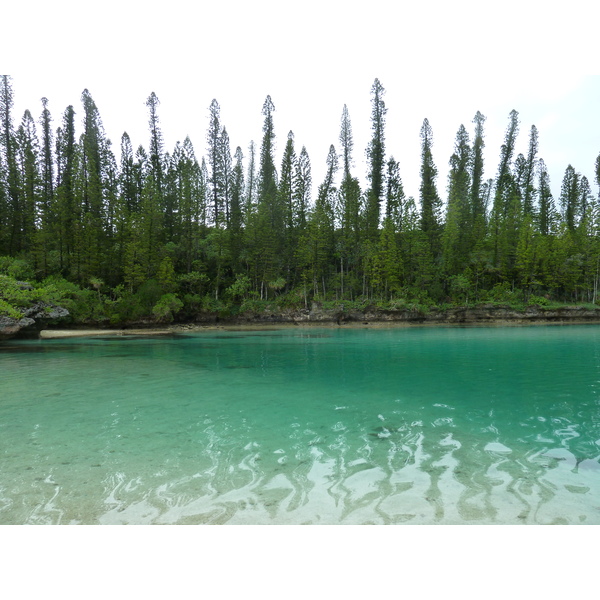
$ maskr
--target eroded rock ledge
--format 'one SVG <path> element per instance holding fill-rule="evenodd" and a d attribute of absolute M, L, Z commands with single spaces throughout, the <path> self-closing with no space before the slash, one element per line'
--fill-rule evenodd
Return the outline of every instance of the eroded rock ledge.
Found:
<path fill-rule="evenodd" d="M 24 338 L 31 337 L 38 337 L 39 331 L 46 327 L 50 324 L 54 324 L 69 316 L 69 311 L 64 308 L 44 302 L 38 302 L 32 306 L 23 310 L 23 317 L 20 319 L 4 316 L 0 316 L 0 340 L 4 340 L 16 337 Z"/>
<path fill-rule="evenodd" d="M 401 310 L 385 310 L 367 309 L 363 311 L 349 310 L 324 310 L 316 303 L 309 309 L 259 313 L 248 313 L 232 317 L 223 318 L 215 314 L 198 315 L 196 323 L 213 322 L 238 324 L 251 323 L 257 324 L 264 323 L 330 324 L 373 323 L 437 324 L 477 324 L 547 322 L 600 322 L 600 308 L 595 309 L 575 306 L 558 308 L 530 307 L 523 310 L 517 310 L 507 306 L 485 305 L 473 308 L 462 308 L 458 307 L 446 309 L 433 308 L 426 311 L 405 309 Z"/>

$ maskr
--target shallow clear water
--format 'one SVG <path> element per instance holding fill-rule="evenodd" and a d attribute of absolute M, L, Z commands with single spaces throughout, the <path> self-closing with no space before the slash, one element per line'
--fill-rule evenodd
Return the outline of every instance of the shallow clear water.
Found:
<path fill-rule="evenodd" d="M 208 331 L 169 338 L 87 338 L 1 343 L 0 347 L 0 523 L 182 523 L 345 523 L 585 523 L 600 523 L 600 326 L 508 328 L 286 329 L 271 331 Z"/>

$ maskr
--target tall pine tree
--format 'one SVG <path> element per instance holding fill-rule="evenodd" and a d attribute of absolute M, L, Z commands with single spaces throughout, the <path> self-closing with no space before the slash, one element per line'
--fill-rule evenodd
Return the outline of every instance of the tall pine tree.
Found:
<path fill-rule="evenodd" d="M 421 178 L 420 191 L 421 213 L 421 228 L 427 237 L 431 248 L 434 254 L 438 251 L 439 239 L 441 231 L 440 215 L 441 207 L 441 200 L 438 194 L 435 181 L 437 176 L 437 169 L 434 164 L 432 152 L 433 140 L 433 133 L 430 125 L 428 119 L 424 119 L 420 132 L 421 140 Z"/>
<path fill-rule="evenodd" d="M 377 241 L 378 233 L 380 217 L 380 205 L 382 201 L 384 192 L 385 144 L 385 118 L 387 111 L 383 98 L 385 91 L 379 80 L 375 79 L 371 91 L 371 120 L 372 138 L 367 150 L 367 156 L 369 163 L 369 172 L 368 176 L 370 187 L 367 193 L 366 218 L 366 233 L 370 240 Z"/>

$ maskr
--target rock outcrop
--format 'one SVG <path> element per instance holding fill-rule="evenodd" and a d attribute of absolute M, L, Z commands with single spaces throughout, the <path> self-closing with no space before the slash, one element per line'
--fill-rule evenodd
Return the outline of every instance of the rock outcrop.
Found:
<path fill-rule="evenodd" d="M 313 303 L 310 309 L 252 312 L 227 317 L 219 316 L 215 313 L 204 313 L 196 316 L 195 323 L 264 324 L 290 323 L 303 324 L 336 324 L 353 323 L 439 324 L 521 324 L 538 322 L 542 323 L 561 322 L 567 323 L 584 322 L 600 322 L 600 308 L 596 309 L 576 306 L 553 308 L 531 306 L 521 310 L 514 309 L 508 306 L 494 305 L 483 305 L 471 308 L 457 307 L 444 309 L 440 308 L 431 308 L 425 311 L 417 309 L 378 310 L 370 307 L 363 310 L 345 310 L 341 308 L 334 310 L 324 309 L 317 303 Z"/>
<path fill-rule="evenodd" d="M 38 337 L 39 331 L 51 324 L 55 324 L 69 316 L 68 309 L 44 302 L 38 302 L 32 306 L 22 310 L 24 316 L 20 319 L 4 316 L 0 316 L 0 340 L 4 340 L 16 337 Z"/>

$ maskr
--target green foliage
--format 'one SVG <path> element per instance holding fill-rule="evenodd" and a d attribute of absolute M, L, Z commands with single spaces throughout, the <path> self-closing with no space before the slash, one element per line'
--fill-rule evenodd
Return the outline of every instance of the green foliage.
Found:
<path fill-rule="evenodd" d="M 183 307 L 183 303 L 175 294 L 169 293 L 163 295 L 155 305 L 152 310 L 153 315 L 161 322 L 172 322 L 176 313 Z"/>
<path fill-rule="evenodd" d="M 330 302 L 344 311 L 356 306 L 423 311 L 441 302 L 467 305 L 481 301 L 519 305 L 561 302 L 596 303 L 600 286 L 600 207 L 585 176 L 567 166 L 556 208 L 545 163 L 538 157 L 538 132 L 532 125 L 527 154 L 514 157 L 519 127 L 518 112 L 511 111 L 495 179 L 483 180 L 484 115 L 475 114 L 473 144 L 462 124 L 457 133 L 445 199 L 437 191 L 432 129 L 425 118 L 421 131 L 420 207 L 403 192 L 400 163 L 386 153 L 384 88 L 376 78 L 372 88 L 367 190 L 352 175 L 353 134 L 346 106 L 342 114 L 339 157 L 332 145 L 326 159 L 326 175 L 313 196 L 310 160 L 305 146 L 297 155 L 292 131 L 288 133 L 279 174 L 275 166 L 274 104 L 268 96 L 263 106 L 263 134 L 259 155 L 252 141 L 245 178 L 242 151 L 238 146 L 232 162 L 228 132 L 221 123 L 218 102 L 211 103 L 207 158 L 196 157 L 189 137 L 166 154 L 158 117 L 159 100 L 153 92 L 147 100 L 150 148 L 133 150 L 128 134 L 123 134 L 119 167 L 103 128 L 98 110 L 88 90 L 81 95 L 82 110 L 68 105 L 53 139 L 48 101 L 44 98 L 39 141 L 29 110 L 15 129 L 12 112 L 13 96 L 10 76 L 0 78 L 0 288 L 0 313 L 15 315 L 38 300 L 63 305 L 78 322 L 121 324 L 194 317 L 203 312 L 229 317 L 240 310 L 257 312 L 310 307 L 313 301 Z M 600 184 L 600 156 L 596 161 L 596 183 Z"/>
<path fill-rule="evenodd" d="M 280 294 L 275 300 L 276 305 L 281 309 L 300 309 L 304 307 L 304 296 L 302 288 L 294 288 L 286 293 Z"/>
<path fill-rule="evenodd" d="M 28 281 L 35 277 L 34 270 L 29 262 L 25 260 L 8 256 L 0 256 L 0 274 L 7 275 L 17 280 Z"/>
<path fill-rule="evenodd" d="M 279 277 L 273 281 L 269 281 L 268 284 L 269 289 L 276 291 L 274 292 L 278 292 L 281 290 L 285 287 L 286 283 L 285 279 L 283 277 Z"/>
<path fill-rule="evenodd" d="M 455 275 L 450 278 L 450 291 L 454 300 L 460 302 L 468 303 L 469 294 L 472 290 L 472 283 L 465 275 Z"/>
<path fill-rule="evenodd" d="M 163 293 L 162 287 L 156 279 L 149 279 L 142 284 L 136 294 L 136 296 L 142 306 L 150 313 L 155 304 L 158 302 Z"/>
<path fill-rule="evenodd" d="M 21 318 L 23 310 L 37 303 L 43 303 L 62 306 L 70 311 L 74 305 L 73 301 L 81 292 L 77 286 L 59 278 L 48 278 L 42 283 L 25 284 L 9 275 L 0 275 L 0 313 L 13 318 Z"/>
<path fill-rule="evenodd" d="M 4 299 L 0 297 L 0 316 L 5 316 L 16 319 L 20 319 L 24 316 L 23 312 L 14 307 L 14 306 Z"/>
<path fill-rule="evenodd" d="M 159 284 L 166 294 L 171 294 L 176 290 L 177 286 L 176 275 L 172 259 L 169 257 L 164 257 L 160 263 L 157 275 L 157 279 Z"/>
<path fill-rule="evenodd" d="M 508 282 L 503 282 L 495 285 L 487 294 L 486 300 L 494 302 L 499 302 L 512 303 L 520 301 L 522 297 L 521 291 L 512 287 Z"/>
<path fill-rule="evenodd" d="M 198 271 L 191 271 L 191 272 L 179 275 L 178 280 L 179 285 L 182 290 L 195 294 L 199 294 L 202 292 L 209 280 L 207 275 Z"/>
<path fill-rule="evenodd" d="M 257 295 L 254 295 L 244 300 L 240 307 L 240 313 L 251 313 L 258 314 L 272 310 L 273 304 L 266 300 L 262 300 L 257 297 Z"/>
<path fill-rule="evenodd" d="M 31 293 L 27 290 L 23 289 L 15 279 L 7 275 L 0 275 L 0 298 L 12 305 L 24 307 L 30 306 L 31 298 Z"/>
<path fill-rule="evenodd" d="M 556 305 L 556 303 L 552 303 L 548 298 L 539 296 L 533 296 L 533 295 L 529 297 L 529 304 L 532 306 L 548 307 L 552 305 Z"/>
<path fill-rule="evenodd" d="M 232 285 L 227 288 L 226 292 L 226 296 L 235 301 L 239 301 L 245 298 L 249 291 L 251 287 L 251 281 L 249 277 L 245 275 L 238 275 L 236 279 Z"/>

